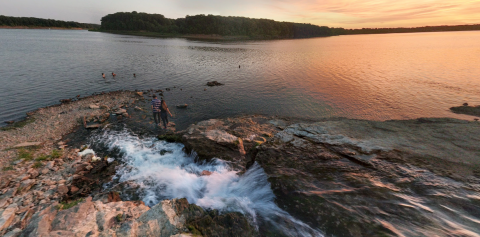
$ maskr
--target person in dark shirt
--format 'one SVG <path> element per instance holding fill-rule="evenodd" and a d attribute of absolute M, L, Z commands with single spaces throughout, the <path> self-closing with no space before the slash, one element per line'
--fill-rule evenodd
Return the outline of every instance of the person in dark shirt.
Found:
<path fill-rule="evenodd" d="M 164 99 L 162 97 L 161 102 L 160 111 L 160 116 L 163 122 L 164 128 L 165 129 L 167 128 L 168 122 L 168 117 L 167 112 L 172 118 L 173 116 L 170 112 L 166 103 Z"/>
<path fill-rule="evenodd" d="M 160 126 L 160 117 L 161 109 L 160 111 L 161 102 L 162 101 L 158 100 L 156 94 L 155 96 L 154 94 L 153 99 L 151 102 L 152 109 L 154 120 L 156 125 Z"/>

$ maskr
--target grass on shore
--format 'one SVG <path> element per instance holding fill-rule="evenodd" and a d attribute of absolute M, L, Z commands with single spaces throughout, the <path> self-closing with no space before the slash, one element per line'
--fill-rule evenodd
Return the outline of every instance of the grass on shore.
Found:
<path fill-rule="evenodd" d="M 54 149 L 54 151 L 53 149 L 49 155 L 45 154 L 42 154 L 35 159 L 37 161 L 48 161 L 59 158 L 63 155 L 63 152 L 60 150 Z"/>
<path fill-rule="evenodd" d="M 33 159 L 33 151 L 29 151 L 24 149 L 20 149 L 18 152 L 17 160 L 18 159 L 24 159 L 25 161 L 29 161 Z"/>
<path fill-rule="evenodd" d="M 38 168 L 42 167 L 43 165 L 40 161 L 36 161 L 32 167 L 33 168 L 37 169 Z"/>
<path fill-rule="evenodd" d="M 74 201 L 72 201 L 69 203 L 65 202 L 65 201 L 60 203 L 60 204 L 57 205 L 57 209 L 62 210 L 68 209 L 77 205 L 81 202 L 85 201 L 84 200 L 83 198 L 79 199 L 78 199 Z"/>
<path fill-rule="evenodd" d="M 50 157 L 54 159 L 59 158 L 62 156 L 63 152 L 60 150 L 55 149 L 53 150 L 52 151 L 50 155 Z"/>
<path fill-rule="evenodd" d="M 6 131 L 13 130 L 19 128 L 21 128 L 27 125 L 28 124 L 32 123 L 36 120 L 32 117 L 28 117 L 24 119 L 16 122 L 10 125 L 4 127 L 0 127 L 0 131 Z"/>
<path fill-rule="evenodd" d="M 2 170 L 3 171 L 15 170 L 14 169 L 12 166 L 5 166 L 7 167 L 3 167 Z"/>
<path fill-rule="evenodd" d="M 52 159 L 51 156 L 44 154 L 42 154 L 35 159 L 37 161 L 50 161 Z"/>

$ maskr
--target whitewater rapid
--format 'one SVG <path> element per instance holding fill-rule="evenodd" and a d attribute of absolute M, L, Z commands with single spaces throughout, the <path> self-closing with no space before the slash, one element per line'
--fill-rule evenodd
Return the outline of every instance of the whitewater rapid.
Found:
<path fill-rule="evenodd" d="M 261 225 L 266 225 L 270 228 L 276 228 L 288 236 L 323 236 L 321 232 L 294 218 L 275 204 L 275 197 L 271 189 L 264 170 L 257 164 L 241 175 L 237 171 L 232 169 L 228 162 L 218 159 L 208 162 L 201 162 L 195 163 L 195 154 L 189 155 L 183 151 L 183 144 L 160 141 L 155 137 L 140 138 L 125 129 L 121 131 L 106 130 L 91 140 L 105 145 L 108 150 L 118 154 L 118 157 L 109 157 L 110 161 L 117 159 L 123 164 L 117 167 L 117 171 L 112 183 L 133 182 L 139 186 L 136 192 L 140 198 L 147 206 L 152 206 L 166 199 L 185 198 L 190 202 L 207 209 L 218 209 L 221 213 L 232 212 L 239 212 L 245 215 L 257 229 Z M 200 175 L 205 170 L 213 173 L 211 175 L 205 176 Z M 112 184 L 105 184 L 105 188 L 109 188 Z"/>

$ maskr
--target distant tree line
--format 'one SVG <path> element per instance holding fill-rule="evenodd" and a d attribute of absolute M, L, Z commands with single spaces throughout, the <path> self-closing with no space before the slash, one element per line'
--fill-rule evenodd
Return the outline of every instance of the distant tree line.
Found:
<path fill-rule="evenodd" d="M 77 28 L 92 29 L 96 29 L 100 27 L 99 25 L 95 24 L 81 23 L 70 21 L 64 21 L 48 19 L 44 19 L 31 17 L 13 17 L 0 15 L 0 26 L 5 26 L 16 27 L 20 26 L 31 27 L 48 27 L 71 28 Z"/>
<path fill-rule="evenodd" d="M 400 33 L 423 32 L 430 32 L 453 31 L 465 31 L 480 30 L 480 24 L 473 25 L 464 25 L 442 26 L 428 26 L 418 27 L 406 28 L 402 27 L 398 28 L 373 28 L 351 29 L 343 29 L 339 30 L 338 34 L 375 34 L 396 33 Z"/>
<path fill-rule="evenodd" d="M 326 26 L 318 26 L 310 24 L 305 24 L 286 22 L 278 22 L 273 20 L 263 19 L 255 19 L 243 17 L 229 17 L 210 15 L 203 15 L 187 16 L 184 18 L 172 19 L 166 18 L 160 14 L 155 14 L 139 13 L 135 12 L 120 12 L 104 16 L 101 20 L 101 30 L 110 31 L 142 31 L 155 32 L 169 34 L 203 34 L 227 36 L 247 36 L 253 38 L 299 38 L 338 35 L 342 28 L 330 28 Z"/>

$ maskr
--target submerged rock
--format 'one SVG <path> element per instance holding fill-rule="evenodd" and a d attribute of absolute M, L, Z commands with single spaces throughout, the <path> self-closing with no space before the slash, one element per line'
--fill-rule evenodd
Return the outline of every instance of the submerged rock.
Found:
<path fill-rule="evenodd" d="M 207 82 L 207 86 L 213 87 L 214 86 L 218 86 L 225 85 L 216 81 L 210 81 L 212 82 Z"/>
<path fill-rule="evenodd" d="M 205 170 L 204 169 L 201 173 L 202 176 L 208 176 L 212 174 L 212 172 Z"/>
<path fill-rule="evenodd" d="M 475 116 L 480 116 L 480 105 L 478 106 L 469 106 L 468 103 L 464 103 L 463 106 L 453 107 L 450 108 L 451 111 L 455 113 L 464 114 Z"/>

